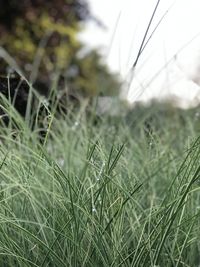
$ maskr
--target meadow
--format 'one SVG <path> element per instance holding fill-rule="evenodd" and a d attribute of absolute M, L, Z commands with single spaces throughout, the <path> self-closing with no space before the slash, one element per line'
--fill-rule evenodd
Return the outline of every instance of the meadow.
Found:
<path fill-rule="evenodd" d="M 46 135 L 42 142 L 37 138 L 38 127 L 30 131 L 29 120 L 23 120 L 11 106 L 7 105 L 10 121 L 8 127 L 1 126 L 0 133 L 1 144 L 0 149 L 0 266 L 40 267 L 44 266 L 55 267 L 96 267 L 137 267 L 141 266 L 156 267 L 189 267 L 200 266 L 200 240 L 200 212 L 200 168 L 199 164 L 200 152 L 199 124 L 200 116 L 197 109 L 183 111 L 163 104 L 154 104 L 147 107 L 140 106 L 122 115 L 113 117 L 106 115 L 97 118 L 93 112 L 89 115 L 81 109 L 58 118 L 49 112 Z"/>

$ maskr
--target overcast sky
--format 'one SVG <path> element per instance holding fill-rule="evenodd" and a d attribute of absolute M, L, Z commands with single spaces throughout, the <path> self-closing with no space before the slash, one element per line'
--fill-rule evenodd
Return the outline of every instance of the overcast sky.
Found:
<path fill-rule="evenodd" d="M 131 102 L 141 99 L 146 99 L 155 96 L 162 96 L 172 94 L 190 99 L 192 99 L 196 96 L 200 97 L 198 82 L 198 74 L 200 77 L 200 0 L 161 0 L 157 12 L 150 29 L 148 37 L 159 23 L 159 25 L 142 54 L 140 58 L 132 81 L 127 90 L 127 97 Z M 89 0 L 92 13 L 102 21 L 106 28 L 99 29 L 94 23 L 89 23 L 86 30 L 82 36 L 83 40 L 92 46 L 101 47 L 106 61 L 113 70 L 119 72 L 125 81 L 128 81 L 129 74 L 136 57 L 151 15 L 158 0 Z"/>

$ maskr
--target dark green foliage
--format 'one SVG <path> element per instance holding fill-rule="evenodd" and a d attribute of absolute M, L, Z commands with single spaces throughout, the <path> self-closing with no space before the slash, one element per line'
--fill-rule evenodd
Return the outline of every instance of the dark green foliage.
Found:
<path fill-rule="evenodd" d="M 55 19 L 55 21 L 65 20 L 63 21 L 69 25 L 71 25 L 75 19 L 77 21 L 81 20 L 85 20 L 89 14 L 88 6 L 86 2 L 82 0 L 62 0 L 56 1 L 34 0 L 24 0 L 18 1 L 13 0 L 9 1 L 0 1 L 0 10 L 1 22 L 3 26 L 9 30 L 13 30 L 17 19 L 23 17 L 30 21 L 31 21 L 37 17 L 42 13 L 47 10 L 50 16 Z"/>
<path fill-rule="evenodd" d="M 86 55 L 82 51 L 84 47 L 79 40 L 77 35 L 80 31 L 82 26 L 81 22 L 87 20 L 90 16 L 88 5 L 85 1 L 77 0 L 69 0 L 49 1 L 39 0 L 19 1 L 14 0 L 10 1 L 0 1 L 0 36 L 1 34 L 0 44 L 16 61 L 28 80 L 32 83 L 42 85 L 43 89 L 47 93 L 57 78 L 56 86 L 67 91 L 77 91 L 84 95 L 93 95 L 106 91 L 106 94 L 118 93 L 120 85 L 116 76 L 112 75 L 104 63 L 102 63 L 101 58 L 97 51 L 88 52 Z M 6 74 L 7 63 L 5 58 L 4 62 L 1 62 L 0 73 Z"/>

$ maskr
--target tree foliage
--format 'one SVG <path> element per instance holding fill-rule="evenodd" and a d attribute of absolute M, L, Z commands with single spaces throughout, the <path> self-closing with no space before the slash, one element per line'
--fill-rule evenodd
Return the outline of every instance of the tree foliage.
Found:
<path fill-rule="evenodd" d="M 88 4 L 82 0 L 54 0 L 50 1 L 40 0 L 11 0 L 9 1 L 0 1 L 0 45 L 7 50 L 10 55 L 14 58 L 29 80 L 33 83 L 40 83 L 48 87 L 55 78 L 55 74 L 63 79 L 66 87 L 71 90 L 76 91 L 84 95 L 94 95 L 101 92 L 108 94 L 119 91 L 119 82 L 115 76 L 111 74 L 105 64 L 101 62 L 101 58 L 96 50 L 84 54 L 80 52 L 84 47 L 78 39 L 78 34 L 81 29 L 81 22 L 87 20 L 90 15 Z M 0 72 L 5 73 L 6 66 L 2 63 L 0 67 Z"/>

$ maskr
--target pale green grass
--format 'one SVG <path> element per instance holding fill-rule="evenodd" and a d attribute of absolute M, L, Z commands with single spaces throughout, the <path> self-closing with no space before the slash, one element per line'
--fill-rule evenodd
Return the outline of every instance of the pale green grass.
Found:
<path fill-rule="evenodd" d="M 90 118 L 77 113 L 62 119 L 53 119 L 53 114 L 45 144 L 41 144 L 37 139 L 35 132 L 31 132 L 21 118 L 10 108 L 14 124 L 18 126 L 17 134 L 12 138 L 12 125 L 1 130 L 0 169 L 0 266 L 69 266 L 73 267 L 116 266 L 164 266 L 168 267 L 196 266 L 200 263 L 199 256 L 200 237 L 199 210 L 200 205 L 199 188 L 199 175 L 200 141 L 197 137 L 198 133 L 195 127 L 198 123 L 190 113 L 185 113 L 183 124 L 179 113 L 164 119 L 163 115 L 150 108 L 142 113 L 132 114 L 125 118 L 101 118 L 95 126 Z M 152 125 L 152 131 L 147 135 L 144 122 L 150 117 L 156 118 Z"/>

